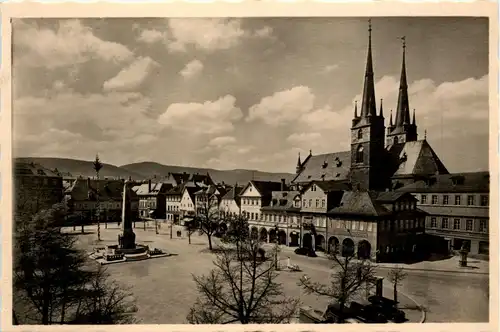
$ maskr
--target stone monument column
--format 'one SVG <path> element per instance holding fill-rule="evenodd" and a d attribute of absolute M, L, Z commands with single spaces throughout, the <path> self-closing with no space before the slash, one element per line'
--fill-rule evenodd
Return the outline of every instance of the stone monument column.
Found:
<path fill-rule="evenodd" d="M 129 182 L 125 180 L 124 184 L 122 198 L 122 222 L 121 227 L 122 233 L 119 237 L 119 241 L 121 249 L 133 249 L 136 247 L 135 240 L 135 234 L 132 227 L 131 208 L 131 203 L 129 195 L 129 187 L 128 189 Z"/>

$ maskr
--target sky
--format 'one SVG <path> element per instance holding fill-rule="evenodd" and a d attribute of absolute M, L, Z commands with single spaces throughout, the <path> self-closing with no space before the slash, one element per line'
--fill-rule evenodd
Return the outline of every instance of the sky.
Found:
<path fill-rule="evenodd" d="M 118 166 L 134 162 L 151 161 L 165 164 L 223 169 L 254 169 L 279 172 L 294 172 L 298 155 L 317 154 L 348 150 L 354 102 L 361 99 L 368 39 L 368 23 L 366 18 L 98 18 L 92 19 L 13 19 L 13 127 L 15 156 L 59 157 L 92 160 L 98 152 L 101 160 Z M 427 132 L 427 139 L 450 172 L 488 170 L 488 20 L 480 18 L 386 18 L 372 18 L 372 39 L 377 105 L 382 98 L 387 126 L 391 109 L 396 109 L 402 54 L 401 36 L 406 36 L 406 58 L 411 110 L 415 108 L 419 139 Z"/>

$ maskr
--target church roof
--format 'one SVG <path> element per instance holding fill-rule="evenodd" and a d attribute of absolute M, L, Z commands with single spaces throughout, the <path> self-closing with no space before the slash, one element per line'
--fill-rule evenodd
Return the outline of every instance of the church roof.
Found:
<path fill-rule="evenodd" d="M 449 172 L 426 140 L 423 140 L 407 142 L 399 150 L 397 146 L 390 146 L 388 150 L 390 154 L 395 154 L 396 159 L 396 163 L 399 163 L 397 169 L 393 175 L 393 177 L 401 177 L 409 175 L 429 175 L 438 173 L 439 174 L 448 174 Z"/>
<path fill-rule="evenodd" d="M 307 183 L 313 181 L 343 181 L 348 180 L 349 170 L 350 172 L 351 156 L 350 151 L 338 152 L 311 156 L 302 164 L 303 170 L 293 179 L 292 183 Z"/>

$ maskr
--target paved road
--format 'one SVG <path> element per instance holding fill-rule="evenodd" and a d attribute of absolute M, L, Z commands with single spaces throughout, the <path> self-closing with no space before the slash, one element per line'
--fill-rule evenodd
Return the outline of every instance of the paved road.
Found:
<path fill-rule="evenodd" d="M 427 308 L 427 322 L 487 322 L 489 317 L 489 280 L 488 275 L 474 274 L 456 274 L 448 272 L 428 271 L 430 272 L 407 270 L 408 277 L 399 289 Z M 177 257 L 168 259 L 170 263 L 153 260 L 147 264 L 137 263 L 118 264 L 109 268 L 117 272 L 117 277 L 126 283 L 146 290 L 151 287 L 150 292 L 145 291 L 143 295 L 137 294 L 145 303 L 151 302 L 151 306 L 147 305 L 148 309 L 154 311 L 162 296 L 158 292 L 158 286 L 153 286 L 157 280 L 160 285 L 169 285 L 180 284 L 179 278 L 186 278 L 191 280 L 191 273 L 206 273 L 210 268 L 210 258 L 201 260 L 199 249 L 206 247 L 206 237 L 193 236 L 192 246 L 188 245 L 187 240 L 176 238 L 174 229 L 174 238 L 170 239 L 168 228 L 164 227 L 160 230 L 160 235 L 155 234 L 154 229 L 142 230 L 142 223 L 137 223 L 136 233 L 138 242 L 143 242 L 178 253 Z M 321 258 L 310 258 L 297 255 L 291 252 L 282 252 L 279 257 L 285 261 L 287 256 L 291 257 L 293 263 L 299 264 L 309 274 L 309 270 L 328 272 L 331 264 L 328 260 Z M 102 228 L 103 236 L 110 242 L 115 241 L 118 226 L 109 225 L 108 231 Z M 180 304 L 169 303 L 165 304 L 172 307 L 172 319 L 178 319 L 175 310 L 180 310 L 177 314 L 185 316 Z M 377 275 L 386 277 L 389 269 L 377 269 Z M 185 290 L 174 297 L 181 299 L 186 297 Z M 85 236 L 86 241 L 95 240 L 95 234 Z M 174 273 L 170 268 L 175 267 L 184 271 Z M 326 273 L 320 273 L 317 278 L 325 279 Z M 147 320 L 147 323 L 166 323 L 164 322 Z M 195 261 L 199 255 L 201 261 Z M 151 299 L 158 294 L 158 299 Z M 96 226 L 85 228 L 91 230 Z M 311 278 L 315 277 L 311 271 Z M 323 282 L 328 280 L 317 280 Z M 174 323 L 178 321 L 167 321 Z"/>

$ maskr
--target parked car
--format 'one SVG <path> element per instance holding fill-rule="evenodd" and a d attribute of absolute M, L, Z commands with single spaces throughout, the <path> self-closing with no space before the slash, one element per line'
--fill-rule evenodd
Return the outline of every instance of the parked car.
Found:
<path fill-rule="evenodd" d="M 357 302 L 351 302 L 350 307 L 349 307 L 353 316 L 361 319 L 367 323 L 387 323 L 388 321 L 384 315 L 376 308 L 371 305 L 364 305 Z"/>
<path fill-rule="evenodd" d="M 317 257 L 316 253 L 312 250 L 308 248 L 298 248 L 294 250 L 295 254 L 302 255 L 310 257 Z"/>

